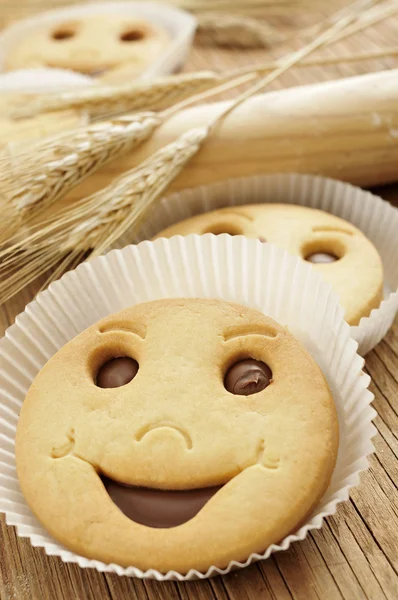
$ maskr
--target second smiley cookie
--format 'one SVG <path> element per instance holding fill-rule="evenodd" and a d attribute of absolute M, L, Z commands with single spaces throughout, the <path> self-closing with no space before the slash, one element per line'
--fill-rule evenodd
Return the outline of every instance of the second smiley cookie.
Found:
<path fill-rule="evenodd" d="M 180 222 L 160 232 L 156 237 L 171 237 L 175 235 L 204 234 L 208 233 L 219 234 L 242 235 L 275 244 L 312 263 L 314 267 L 339 295 L 341 304 L 345 310 L 346 321 L 351 325 L 357 325 L 362 317 L 368 316 L 373 309 L 378 307 L 383 297 L 383 267 L 381 259 L 375 247 L 363 233 L 349 222 L 323 211 L 306 207 L 286 204 L 259 204 L 226 208 L 202 214 Z"/>

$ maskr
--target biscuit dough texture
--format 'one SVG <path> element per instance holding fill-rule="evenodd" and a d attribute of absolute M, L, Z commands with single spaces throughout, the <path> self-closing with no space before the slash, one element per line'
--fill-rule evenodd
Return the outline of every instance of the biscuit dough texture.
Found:
<path fill-rule="evenodd" d="M 156 237 L 170 237 L 177 235 L 202 234 L 206 233 L 240 235 L 257 238 L 278 245 L 292 254 L 305 258 L 314 253 L 323 253 L 335 255 L 339 260 L 323 264 L 313 264 L 313 268 L 318 271 L 325 280 L 330 283 L 339 296 L 341 304 L 345 310 L 345 319 L 352 326 L 357 325 L 362 317 L 368 317 L 373 308 L 378 308 L 383 297 L 383 267 L 381 259 L 375 247 L 360 230 L 345 220 L 320 210 L 288 204 L 260 204 L 226 208 L 202 214 L 180 222 L 160 232 Z"/>
<path fill-rule="evenodd" d="M 252 552 L 260 552 L 298 529 L 326 491 L 335 465 L 338 447 L 338 423 L 332 394 L 319 366 L 299 342 L 282 326 L 254 309 L 217 300 L 199 299 L 168 299 L 137 305 L 105 318 L 70 341 L 53 356 L 35 378 L 23 404 L 16 439 L 17 470 L 22 491 L 32 511 L 55 539 L 80 555 L 110 563 L 168 572 L 171 568 L 183 573 L 193 568 L 204 572 L 212 565 L 225 568 L 231 560 L 244 561 Z M 142 486 L 164 490 L 190 490 L 218 485 L 222 486 L 192 519 L 176 527 L 156 529 L 136 523 L 122 513 L 106 492 L 100 474 L 129 486 Z M 267 364 L 272 372 L 272 381 L 263 391 L 247 396 L 234 395 L 224 388 L 224 376 L 231 365 L 247 357 Z M 108 359 L 126 355 L 138 361 L 139 369 L 134 379 L 122 387 L 103 389 L 95 385 L 97 371 Z"/>
<path fill-rule="evenodd" d="M 11 48 L 6 59 L 6 70 L 43 66 L 69 69 L 95 76 L 102 76 L 110 81 L 125 71 L 130 75 L 139 74 L 161 53 L 169 42 L 169 33 L 150 22 L 133 18 L 119 14 L 97 15 L 88 15 L 69 21 L 44 26 L 28 34 Z"/>

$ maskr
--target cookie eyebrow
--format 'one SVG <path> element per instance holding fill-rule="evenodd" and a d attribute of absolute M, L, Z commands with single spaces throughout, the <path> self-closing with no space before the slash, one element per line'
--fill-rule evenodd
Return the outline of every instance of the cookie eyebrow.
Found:
<path fill-rule="evenodd" d="M 130 333 L 139 337 L 142 339 L 145 339 L 146 333 L 144 326 L 135 324 L 131 325 L 124 323 L 113 322 L 107 325 L 99 326 L 98 332 L 102 334 L 116 332 Z"/>
<path fill-rule="evenodd" d="M 331 232 L 339 233 L 347 235 L 354 235 L 354 231 L 341 227 L 324 225 L 326 226 L 316 226 L 312 227 L 312 231 L 316 233 Z"/>
<path fill-rule="evenodd" d="M 266 325 L 244 324 L 246 325 L 237 326 L 229 328 L 222 336 L 225 342 L 227 342 L 235 338 L 240 337 L 246 337 L 252 335 L 261 335 L 271 339 L 277 337 L 278 333 L 275 329 Z"/>

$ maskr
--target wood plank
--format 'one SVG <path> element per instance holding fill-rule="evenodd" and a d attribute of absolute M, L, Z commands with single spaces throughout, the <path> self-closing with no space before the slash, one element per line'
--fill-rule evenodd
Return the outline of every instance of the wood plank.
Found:
<path fill-rule="evenodd" d="M 315 545 L 310 535 L 303 542 L 294 544 L 291 547 L 288 551 L 275 554 L 276 563 L 293 597 L 298 600 L 321 600 L 325 597 L 331 600 L 341 600 L 342 596 L 328 568 Z"/>

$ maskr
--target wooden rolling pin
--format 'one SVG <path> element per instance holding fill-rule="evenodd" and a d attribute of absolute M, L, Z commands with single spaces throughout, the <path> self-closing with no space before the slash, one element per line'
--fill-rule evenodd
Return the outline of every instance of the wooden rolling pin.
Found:
<path fill-rule="evenodd" d="M 386 71 L 268 93 L 253 97 L 230 113 L 210 136 L 203 147 L 174 182 L 172 189 L 180 189 L 234 177 L 270 172 L 286 172 L 290 171 L 323 174 L 364 186 L 377 185 L 398 180 L 398 70 Z M 70 197 L 81 197 L 110 183 L 111 179 L 140 162 L 155 150 L 173 140 L 180 134 L 190 128 L 205 125 L 224 109 L 227 103 L 221 102 L 193 107 L 179 112 L 161 126 L 151 139 L 134 152 L 111 163 L 70 193 Z"/>

